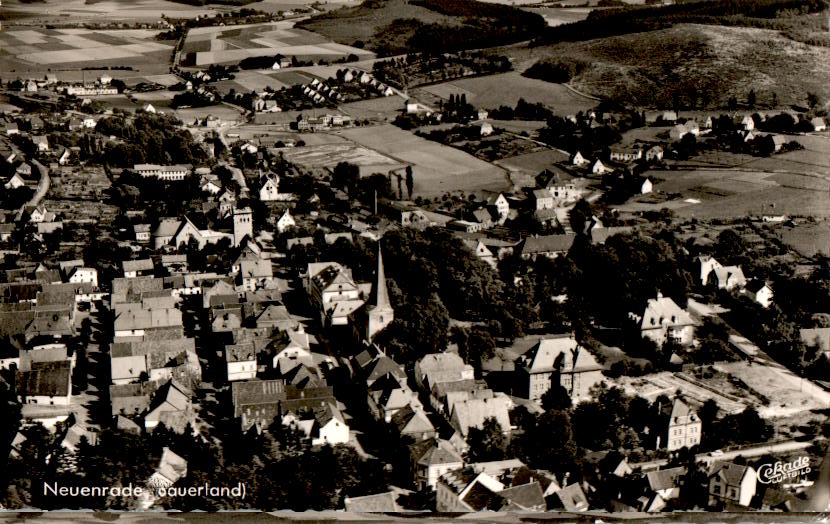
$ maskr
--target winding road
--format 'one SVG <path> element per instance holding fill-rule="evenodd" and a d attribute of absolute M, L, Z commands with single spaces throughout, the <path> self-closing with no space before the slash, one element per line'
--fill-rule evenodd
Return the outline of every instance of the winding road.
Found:
<path fill-rule="evenodd" d="M 37 168 L 40 173 L 40 177 L 36 191 L 32 198 L 19 209 L 15 219 L 15 221 L 20 221 L 26 208 L 32 206 L 34 207 L 38 206 L 45 197 L 51 186 L 51 179 L 49 173 L 49 169 L 36 160 L 32 160 L 31 163 Z"/>

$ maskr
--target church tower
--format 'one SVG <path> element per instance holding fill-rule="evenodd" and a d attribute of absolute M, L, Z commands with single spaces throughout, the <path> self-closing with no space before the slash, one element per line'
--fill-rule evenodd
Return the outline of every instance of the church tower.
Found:
<path fill-rule="evenodd" d="M 239 246 L 246 236 L 253 241 L 254 237 L 253 230 L 252 211 L 250 208 L 246 207 L 240 209 L 234 208 L 233 213 L 233 234 L 234 246 Z"/>
<path fill-rule="evenodd" d="M 385 274 L 380 246 L 378 246 L 378 259 L 377 280 L 375 286 L 374 301 L 368 308 L 367 340 L 372 341 L 376 334 L 381 331 L 390 323 L 394 320 L 394 311 L 390 303 L 385 278 Z"/>

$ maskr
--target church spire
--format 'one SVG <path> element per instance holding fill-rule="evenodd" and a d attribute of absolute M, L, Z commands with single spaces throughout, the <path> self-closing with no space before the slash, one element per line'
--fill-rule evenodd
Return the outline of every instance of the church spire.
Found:
<path fill-rule="evenodd" d="M 376 308 L 391 308 L 386 282 L 381 249 L 379 244 L 378 247 L 378 263 L 376 288 L 375 305 Z"/>

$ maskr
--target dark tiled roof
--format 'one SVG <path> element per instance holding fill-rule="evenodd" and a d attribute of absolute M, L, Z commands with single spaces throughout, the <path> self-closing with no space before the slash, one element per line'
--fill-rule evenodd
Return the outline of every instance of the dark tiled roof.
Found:
<path fill-rule="evenodd" d="M 29 396 L 65 396 L 69 394 L 70 382 L 70 369 L 71 363 L 67 360 L 56 362 L 33 363 L 31 371 L 22 372 L 17 375 L 17 385 L 19 393 Z"/>

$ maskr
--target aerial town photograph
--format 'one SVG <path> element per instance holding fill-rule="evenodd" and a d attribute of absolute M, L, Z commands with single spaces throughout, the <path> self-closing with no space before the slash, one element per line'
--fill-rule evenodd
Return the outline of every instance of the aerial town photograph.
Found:
<path fill-rule="evenodd" d="M 0 7 L 0 522 L 70 514 L 86 522 L 176 517 L 245 514 L 257 521 L 390 522 L 408 519 L 593 523 L 662 519 L 787 522 L 830 511 L 830 6 L 827 0 L 2 0 Z"/>

